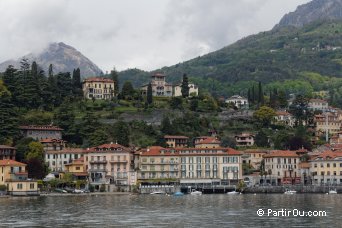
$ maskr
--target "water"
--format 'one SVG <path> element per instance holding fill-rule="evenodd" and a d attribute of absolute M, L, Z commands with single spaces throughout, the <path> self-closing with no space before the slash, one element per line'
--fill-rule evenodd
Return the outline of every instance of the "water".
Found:
<path fill-rule="evenodd" d="M 232 195 L 216 194 L 218 195 L 205 195 L 199 196 L 187 195 L 179 197 L 160 195 L 100 195 L 50 196 L 14 198 L 0 198 L 0 227 L 33 227 L 37 226 L 44 227 L 243 227 L 247 226 L 254 227 L 342 227 L 342 195 L 305 194 L 287 195 L 282 194 Z M 273 210 L 282 209 L 290 210 L 295 209 L 309 211 L 326 211 L 327 217 L 269 217 L 265 216 L 259 217 L 256 212 L 260 208 Z"/>

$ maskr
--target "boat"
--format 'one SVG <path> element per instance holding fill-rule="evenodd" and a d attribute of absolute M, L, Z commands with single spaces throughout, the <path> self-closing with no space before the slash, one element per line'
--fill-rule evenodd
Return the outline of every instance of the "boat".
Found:
<path fill-rule="evenodd" d="M 333 190 L 329 190 L 328 194 L 337 194 L 336 188 L 335 190 L 331 189 Z"/>
<path fill-rule="evenodd" d="M 192 189 L 191 193 L 189 194 L 194 195 L 202 195 L 202 192 L 200 191 L 195 190 L 197 189 Z"/>
<path fill-rule="evenodd" d="M 234 190 L 235 191 L 227 192 L 228 195 L 234 195 L 241 194 L 241 193 Z"/>
<path fill-rule="evenodd" d="M 165 192 L 161 191 L 154 191 L 149 194 L 165 194 Z"/>
<path fill-rule="evenodd" d="M 296 194 L 296 191 L 294 190 L 287 190 L 283 193 L 286 194 L 290 194 L 288 195 Z"/>
<path fill-rule="evenodd" d="M 176 192 L 172 195 L 177 196 L 183 196 L 185 194 L 182 192 Z"/>

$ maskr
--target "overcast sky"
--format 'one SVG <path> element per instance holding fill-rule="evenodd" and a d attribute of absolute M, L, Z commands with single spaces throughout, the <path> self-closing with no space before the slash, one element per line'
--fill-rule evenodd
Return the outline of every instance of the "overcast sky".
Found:
<path fill-rule="evenodd" d="M 0 62 L 13 58 L 17 58 L 33 51 L 41 50 L 51 42 L 63 42 L 76 48 L 96 64 L 104 71 L 110 70 L 114 67 L 119 70 L 130 68 L 139 68 L 145 70 L 150 70 L 175 64 L 221 48 L 230 44 L 243 37 L 263 31 L 270 30 L 281 18 L 284 14 L 295 10 L 298 5 L 309 2 L 309 0 L 154 0 L 15 0 L 0 0 Z"/>

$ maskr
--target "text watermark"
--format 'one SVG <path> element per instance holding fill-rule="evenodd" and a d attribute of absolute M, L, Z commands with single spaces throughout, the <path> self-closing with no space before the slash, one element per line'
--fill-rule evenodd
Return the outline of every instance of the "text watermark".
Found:
<path fill-rule="evenodd" d="M 278 217 L 291 217 L 289 216 L 298 217 L 326 217 L 327 215 L 326 211 L 307 211 L 295 209 L 279 209 L 275 210 L 271 209 L 258 209 L 257 211 L 257 215 L 259 216 Z"/>

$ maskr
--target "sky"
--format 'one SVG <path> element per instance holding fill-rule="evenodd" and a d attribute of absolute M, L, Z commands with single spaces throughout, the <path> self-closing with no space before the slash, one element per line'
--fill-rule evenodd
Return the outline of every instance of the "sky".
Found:
<path fill-rule="evenodd" d="M 144 70 L 152 70 L 182 62 L 219 49 L 247 36 L 272 29 L 286 13 L 294 11 L 298 5 L 306 3 L 311 0 L 168 0 L 29 0 L 0 0 L 0 62 L 10 59 L 16 59 L 31 52 L 38 52 L 44 49 L 50 42 L 63 42 L 74 47 L 96 64 L 105 72 L 115 68 L 120 71 L 130 68 L 138 68 Z"/>

